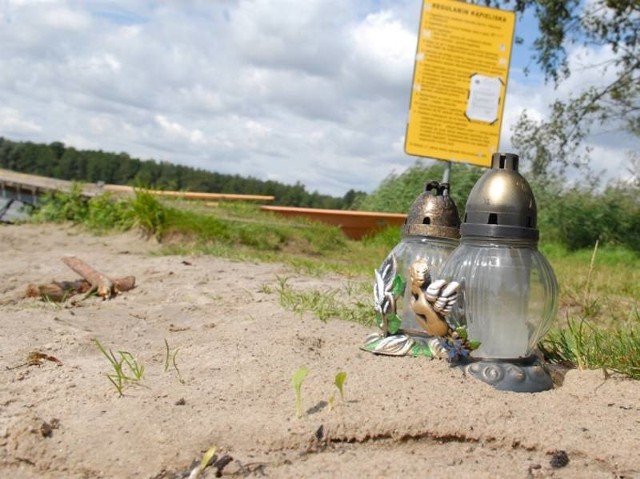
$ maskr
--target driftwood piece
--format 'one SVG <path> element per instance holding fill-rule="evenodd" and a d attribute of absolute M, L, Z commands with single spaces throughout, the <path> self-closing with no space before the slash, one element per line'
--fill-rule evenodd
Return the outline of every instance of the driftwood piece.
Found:
<path fill-rule="evenodd" d="M 62 302 L 76 294 L 88 294 L 94 291 L 103 298 L 110 298 L 121 292 L 129 291 L 135 287 L 135 276 L 129 276 L 113 279 L 95 270 L 86 263 L 75 256 L 66 256 L 61 260 L 75 272 L 84 278 L 83 280 L 69 281 L 54 281 L 50 283 L 37 285 L 31 284 L 27 285 L 26 297 L 38 297 L 57 302 Z"/>
<path fill-rule="evenodd" d="M 38 285 L 30 284 L 27 286 L 26 295 L 28 297 L 37 297 L 56 302 L 63 302 L 70 297 L 76 294 L 81 294 L 86 293 L 92 288 L 89 282 L 85 280 L 77 280 L 75 281 L 63 281 L 59 282 L 55 281 L 51 283 Z"/>
<path fill-rule="evenodd" d="M 115 278 L 112 280 L 113 282 L 114 289 L 116 293 L 128 291 L 135 287 L 135 276 L 127 276 L 122 278 Z"/>
<path fill-rule="evenodd" d="M 95 270 L 85 262 L 74 256 L 66 256 L 61 259 L 68 267 L 85 279 L 91 284 L 92 288 L 96 290 L 98 296 L 106 299 L 110 298 L 115 294 L 113 281 L 105 275 Z"/>

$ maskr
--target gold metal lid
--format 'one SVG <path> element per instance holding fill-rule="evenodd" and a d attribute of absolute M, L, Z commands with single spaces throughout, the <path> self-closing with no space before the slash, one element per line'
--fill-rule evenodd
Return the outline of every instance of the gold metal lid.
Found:
<path fill-rule="evenodd" d="M 458 239 L 460 235 L 459 231 L 460 221 L 458 211 L 454 201 L 449 195 L 449 184 L 434 181 L 427 184 L 424 192 L 417 197 L 409 210 L 405 224 L 402 229 L 402 236 L 416 235 L 452 239 Z"/>

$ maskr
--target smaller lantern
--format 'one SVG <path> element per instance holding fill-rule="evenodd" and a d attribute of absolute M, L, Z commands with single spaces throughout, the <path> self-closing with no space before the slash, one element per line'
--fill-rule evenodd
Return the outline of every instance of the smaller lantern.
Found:
<path fill-rule="evenodd" d="M 463 366 L 469 374 L 493 385 L 498 389 L 532 392 L 550 389 L 553 385 L 549 374 L 533 353 L 535 346 L 548 330 L 557 309 L 557 283 L 552 267 L 538 250 L 537 209 L 533 193 L 528 183 L 518 172 L 518 155 L 497 153 L 493 157 L 492 169 L 485 173 L 474 186 L 469 196 L 462 225 L 460 245 L 450 256 L 441 270 L 441 277 L 454 279 L 461 284 L 460 297 L 449 318 L 452 324 L 465 326 L 468 337 L 481 344 L 465 360 Z"/>
<path fill-rule="evenodd" d="M 449 184 L 432 182 L 426 185 L 425 191 L 418 196 L 410 208 L 402 233 L 401 241 L 396 245 L 375 273 L 374 297 L 377 322 L 382 331 L 368 336 L 362 349 L 378 354 L 398 356 L 409 355 L 433 356 L 438 343 L 431 341 L 431 337 L 442 335 L 449 330 L 444 318 L 457 299 L 457 286 L 447 284 L 443 281 L 435 282 L 441 265 L 458 244 L 460 220 L 455 202 L 449 195 Z"/>

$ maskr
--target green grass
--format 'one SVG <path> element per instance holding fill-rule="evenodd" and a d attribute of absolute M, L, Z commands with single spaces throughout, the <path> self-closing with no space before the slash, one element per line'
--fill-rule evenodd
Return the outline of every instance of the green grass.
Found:
<path fill-rule="evenodd" d="M 333 317 L 366 325 L 375 325 L 373 307 L 368 301 L 371 285 L 364 282 L 356 284 L 348 282 L 335 288 L 311 289 L 299 291 L 293 288 L 288 281 L 288 278 L 277 277 L 278 283 L 276 292 L 279 296 L 279 301 L 282 307 L 301 316 L 307 312 L 311 313 L 323 322 Z"/>
<path fill-rule="evenodd" d="M 558 324 L 539 344 L 547 360 L 582 369 L 604 369 L 624 374 L 635 379 L 640 379 L 640 273 L 638 269 L 640 262 L 639 254 L 620 248 L 599 249 L 597 242 L 593 250 L 583 250 L 569 252 L 556 245 L 546 245 L 542 249 L 554 266 L 560 286 L 560 307 Z"/>
<path fill-rule="evenodd" d="M 640 254 L 618 248 L 601 248 L 569 252 L 555 245 L 546 245 L 540 248 L 552 264 L 556 273 L 560 287 L 559 304 L 559 324 L 567 327 L 569 319 L 593 321 L 596 327 L 606 327 L 625 322 L 633 318 L 640 304 Z"/>
<path fill-rule="evenodd" d="M 117 391 L 121 398 L 124 394 L 124 388 L 127 383 L 138 382 L 142 380 L 144 372 L 144 366 L 139 363 L 130 352 L 124 351 L 117 351 L 117 355 L 110 349 L 106 350 L 98 339 L 94 339 L 95 344 L 111 365 L 113 372 L 106 375 Z"/>
<path fill-rule="evenodd" d="M 553 330 L 542 342 L 540 346 L 547 359 L 551 361 L 582 369 L 602 369 L 617 372 L 635 379 L 640 379 L 640 313 L 636 310 L 634 319 L 624 323 L 613 325 L 607 328 L 598 327 L 593 321 L 582 319 L 568 319 L 566 328 Z"/>
<path fill-rule="evenodd" d="M 178 367 L 176 358 L 179 350 L 179 348 L 172 352 L 168 343 L 167 339 L 165 337 L 164 341 L 165 347 L 165 352 L 164 371 L 166 374 L 169 370 L 170 365 L 172 365 L 177 374 L 179 382 L 183 385 L 185 382 Z"/>
<path fill-rule="evenodd" d="M 342 276 L 329 288 L 296 289 L 286 278 L 279 278 L 275 290 L 282 306 L 298 314 L 310 313 L 324 321 L 335 318 L 373 325 L 371 290 L 373 273 L 400 238 L 399 229 L 393 228 L 359 242 L 347 240 L 337 228 L 307 221 L 292 220 L 259 210 L 255 205 L 244 203 L 220 203 L 217 207 L 181 200 L 161 200 L 143 190 L 138 190 L 135 197 L 121 198 L 105 195 L 87 201 L 80 196 L 79 187 L 71 191 L 46 198 L 33 220 L 52 222 L 73 221 L 99 233 L 116 230 L 136 229 L 145 235 L 156 237 L 163 245 L 163 254 L 202 254 L 219 256 L 241 261 L 279 262 L 288 264 L 297 272 L 320 277 L 329 273 L 338 273 Z M 620 247 L 610 247 L 571 251 L 556 244 L 542 243 L 540 249 L 553 265 L 560 287 L 558 322 L 540 346 L 549 359 L 582 368 L 603 368 L 639 378 L 638 367 L 640 360 L 640 254 Z"/>

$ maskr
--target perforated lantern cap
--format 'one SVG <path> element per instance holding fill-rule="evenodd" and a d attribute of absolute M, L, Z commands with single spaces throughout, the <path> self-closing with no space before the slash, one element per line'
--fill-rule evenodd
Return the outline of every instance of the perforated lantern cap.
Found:
<path fill-rule="evenodd" d="M 492 158 L 492 169 L 486 172 L 477 182 L 470 193 L 466 206 L 464 219 L 460 229 L 461 236 L 471 236 L 513 239 L 538 240 L 539 234 L 537 227 L 537 208 L 534 196 L 530 186 L 524 177 L 518 171 L 519 158 L 516 154 L 495 153 Z"/>
<path fill-rule="evenodd" d="M 459 215 L 455 203 L 448 193 L 449 187 L 447 183 L 439 183 L 434 181 L 427 184 L 423 193 L 418 196 L 412 205 L 408 213 L 406 222 L 402 229 L 402 237 L 414 235 L 453 239 L 457 239 L 461 236 L 459 230 L 460 222 Z"/>

